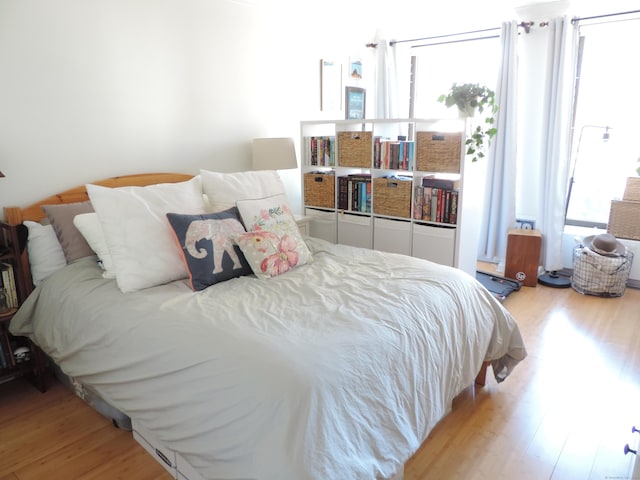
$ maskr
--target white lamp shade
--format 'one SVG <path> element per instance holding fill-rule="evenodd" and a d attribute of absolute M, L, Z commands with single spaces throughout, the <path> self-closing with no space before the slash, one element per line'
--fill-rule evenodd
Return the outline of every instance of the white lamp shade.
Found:
<path fill-rule="evenodd" d="M 277 170 L 297 168 L 297 162 L 294 142 L 292 138 L 255 138 L 252 144 L 252 170 Z"/>

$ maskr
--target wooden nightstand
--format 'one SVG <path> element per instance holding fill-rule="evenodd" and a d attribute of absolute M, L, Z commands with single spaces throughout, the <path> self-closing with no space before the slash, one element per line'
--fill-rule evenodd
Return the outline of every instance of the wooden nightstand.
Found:
<path fill-rule="evenodd" d="M 5 308 L 5 312 L 0 312 L 0 383 L 24 376 L 32 376 L 36 386 L 42 393 L 46 389 L 44 381 L 45 365 L 44 356 L 40 349 L 27 338 L 12 336 L 9 331 L 9 323 L 32 289 L 31 280 L 26 278 L 23 267 L 24 261 L 24 249 L 26 242 L 26 232 L 21 231 L 23 227 L 0 222 L 0 278 L 2 290 L 2 300 L 0 308 Z"/>
<path fill-rule="evenodd" d="M 294 217 L 298 226 L 298 228 L 300 232 L 303 236 L 307 236 L 310 235 L 310 217 L 306 216 L 299 215 L 295 214 Z"/>
<path fill-rule="evenodd" d="M 7 312 L 0 313 L 0 384 L 20 377 L 31 376 L 36 387 L 43 393 L 47 390 L 44 382 L 45 364 L 42 352 L 27 338 L 23 337 L 14 337 L 8 332 L 9 323 L 17 309 L 12 309 Z"/>

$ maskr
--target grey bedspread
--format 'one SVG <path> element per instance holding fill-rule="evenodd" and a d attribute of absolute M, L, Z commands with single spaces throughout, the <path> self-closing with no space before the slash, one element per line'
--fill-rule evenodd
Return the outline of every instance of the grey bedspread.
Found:
<path fill-rule="evenodd" d="M 252 276 L 237 278 L 194 293 L 183 280 L 126 295 L 119 291 L 114 280 L 103 280 L 94 259 L 87 258 L 67 266 L 39 285 L 11 322 L 12 333 L 31 337 L 68 374 L 85 383 L 189 461 L 206 479 L 373 479 L 393 477 L 424 440 L 436 423 L 450 410 L 453 398 L 472 382 L 484 359 L 492 361 L 498 379 L 502 381 L 527 354 L 515 319 L 477 282 L 464 272 L 410 257 L 336 245 L 315 239 L 307 239 L 315 261 L 278 277 L 263 281 Z"/>

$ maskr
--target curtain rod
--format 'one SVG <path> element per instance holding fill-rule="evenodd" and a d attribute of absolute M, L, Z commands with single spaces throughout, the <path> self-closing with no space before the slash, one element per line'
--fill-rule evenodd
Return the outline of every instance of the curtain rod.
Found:
<path fill-rule="evenodd" d="M 491 28 L 456 33 L 427 37 L 398 40 L 393 40 L 389 42 L 390 47 L 400 43 L 414 42 L 428 40 L 433 40 L 445 38 L 489 32 L 502 30 L 500 26 Z M 531 28 L 535 23 L 530 21 L 528 22 L 523 21 L 518 24 L 518 26 L 524 28 L 525 32 L 529 33 Z M 369 43 L 365 45 L 370 48 L 378 47 L 376 43 Z M 455 40 L 450 42 L 441 42 L 444 43 L 454 43 L 467 40 Z M 541 27 L 547 26 L 547 22 L 539 23 Z M 497 38 L 494 36 L 490 37 L 481 37 L 478 39 L 487 38 Z M 440 43 L 435 43 L 432 45 L 436 45 Z"/>
<path fill-rule="evenodd" d="M 606 14 L 594 16 L 586 17 L 577 17 L 573 19 L 572 18 L 572 23 L 576 23 L 584 20 L 588 20 L 604 18 L 615 16 L 618 16 L 631 14 L 640 13 L 640 10 L 634 10 L 632 11 L 620 12 L 616 13 Z"/>

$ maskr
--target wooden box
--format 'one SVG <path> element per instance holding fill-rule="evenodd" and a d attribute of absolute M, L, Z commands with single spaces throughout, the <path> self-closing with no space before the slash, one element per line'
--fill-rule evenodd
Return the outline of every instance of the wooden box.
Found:
<path fill-rule="evenodd" d="M 367 132 L 348 131 L 344 132 L 338 132 L 337 136 L 338 148 L 338 165 L 345 167 L 371 168 L 372 162 L 372 132 Z"/>
<path fill-rule="evenodd" d="M 541 233 L 536 230 L 514 229 L 508 231 L 508 235 L 505 270 L 505 277 L 518 280 L 525 286 L 535 287 L 537 284 L 538 267 L 540 263 L 541 237 Z"/>
<path fill-rule="evenodd" d="M 611 203 L 608 227 L 608 232 L 618 238 L 640 240 L 640 201 L 614 200 Z"/>
<path fill-rule="evenodd" d="M 424 132 L 425 131 L 416 133 L 416 162 L 417 170 L 429 172 L 448 173 L 460 173 L 460 167 L 462 140 L 462 133 Z"/>
<path fill-rule="evenodd" d="M 304 176 L 304 202 L 306 206 L 312 206 L 326 208 L 335 208 L 335 175 L 331 174 L 313 173 L 306 173 Z"/>
<path fill-rule="evenodd" d="M 394 178 L 379 177 L 373 179 L 373 209 L 375 214 L 392 216 L 406 218 L 410 218 L 411 214 L 411 197 L 413 185 L 412 180 L 405 180 Z"/>

